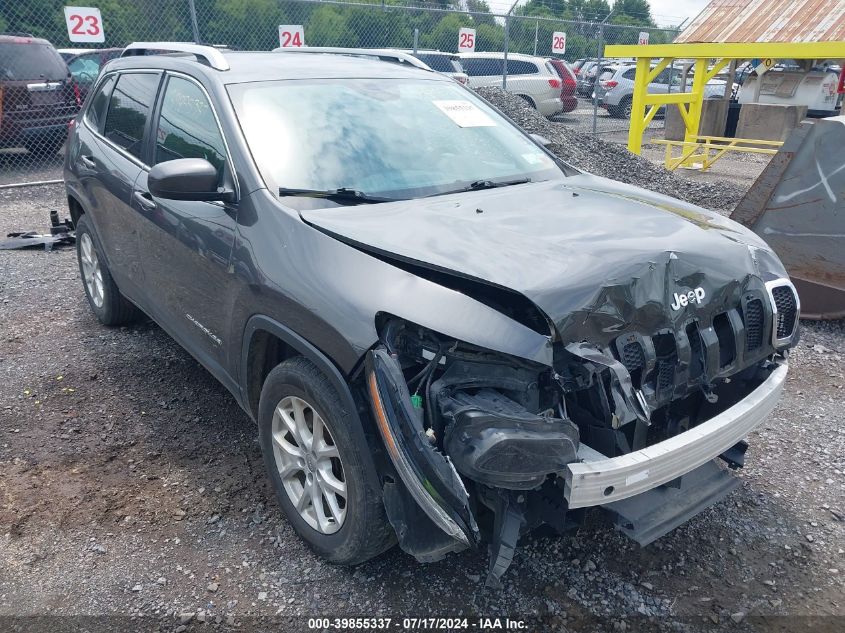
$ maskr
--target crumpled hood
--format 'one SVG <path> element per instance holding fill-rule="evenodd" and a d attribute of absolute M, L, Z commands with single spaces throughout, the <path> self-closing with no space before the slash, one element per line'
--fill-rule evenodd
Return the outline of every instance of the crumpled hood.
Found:
<path fill-rule="evenodd" d="M 526 184 L 485 191 L 377 205 L 320 209 L 300 212 L 306 222 L 357 247 L 509 288 L 525 295 L 550 317 L 562 339 L 607 343 L 624 331 L 652 332 L 679 324 L 694 315 L 703 321 L 738 304 L 745 290 L 763 290 L 763 277 L 786 277 L 782 265 L 758 236 L 727 218 L 672 198 L 591 175 L 581 174 L 558 181 Z M 704 289 L 704 300 L 674 310 L 675 296 L 698 288 Z"/>

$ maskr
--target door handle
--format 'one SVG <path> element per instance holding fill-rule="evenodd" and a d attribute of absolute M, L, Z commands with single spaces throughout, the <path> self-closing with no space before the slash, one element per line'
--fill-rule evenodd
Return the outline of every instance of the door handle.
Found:
<path fill-rule="evenodd" d="M 133 195 L 135 199 L 140 205 L 143 209 L 148 210 L 154 210 L 157 206 L 156 202 L 152 199 L 149 193 L 144 192 L 136 190 Z"/>
<path fill-rule="evenodd" d="M 96 169 L 96 162 L 89 156 L 84 155 L 80 155 L 80 161 L 85 168 L 92 169 Z"/>

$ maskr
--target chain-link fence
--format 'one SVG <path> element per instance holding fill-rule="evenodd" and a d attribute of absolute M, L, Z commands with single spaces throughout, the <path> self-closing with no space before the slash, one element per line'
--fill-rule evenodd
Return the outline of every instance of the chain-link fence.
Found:
<path fill-rule="evenodd" d="M 636 43 L 645 31 L 651 43 L 671 42 L 678 33 L 672 30 L 520 14 L 504 15 L 467 10 L 487 6 L 468 0 L 435 0 L 410 4 L 407 0 L 13 0 L 0 6 L 0 186 L 61 178 L 61 150 L 68 125 L 106 61 L 120 54 L 122 48 L 132 41 L 195 41 L 242 50 L 269 50 L 283 43 L 322 46 L 457 51 L 461 29 L 472 29 L 472 37 L 463 44 L 473 43 L 478 60 L 463 60 L 470 85 L 503 85 L 555 120 L 578 128 L 587 133 L 613 133 L 627 131 L 627 111 L 634 82 L 618 82 L 609 89 L 624 60 L 601 60 L 604 44 Z M 592 60 L 576 74 L 577 84 L 553 74 L 555 70 L 541 61 L 520 56 L 562 59 L 570 63 L 583 59 Z M 565 112 L 550 112 L 548 99 L 556 90 L 568 98 L 562 99 Z M 32 38 L 44 38 L 51 46 Z M 605 81 L 595 82 L 604 73 Z M 652 125 L 662 126 L 659 118 Z"/>

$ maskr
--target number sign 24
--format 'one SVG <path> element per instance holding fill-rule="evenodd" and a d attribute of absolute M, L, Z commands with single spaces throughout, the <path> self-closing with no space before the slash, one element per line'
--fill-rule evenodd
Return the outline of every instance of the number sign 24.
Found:
<path fill-rule="evenodd" d="M 302 25 L 279 25 L 279 35 L 280 45 L 282 48 L 295 47 L 300 47 L 304 46 L 304 30 Z"/>

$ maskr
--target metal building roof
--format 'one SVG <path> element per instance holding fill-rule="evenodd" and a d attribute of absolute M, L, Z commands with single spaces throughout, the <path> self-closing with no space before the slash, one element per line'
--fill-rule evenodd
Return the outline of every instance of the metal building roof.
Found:
<path fill-rule="evenodd" d="M 845 0 L 713 0 L 674 41 L 678 43 L 715 42 L 802 42 L 845 41 Z"/>

